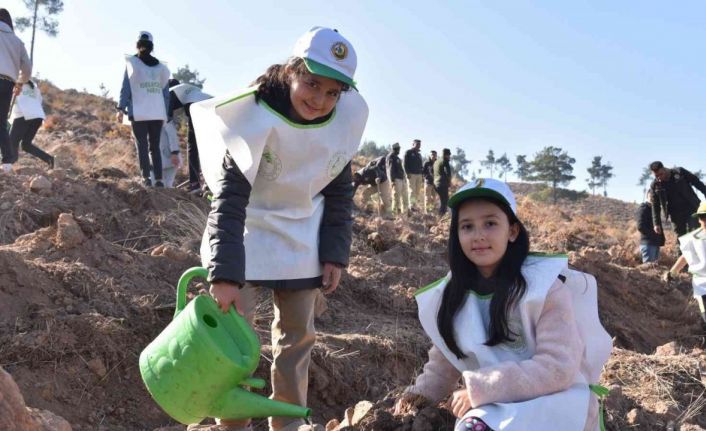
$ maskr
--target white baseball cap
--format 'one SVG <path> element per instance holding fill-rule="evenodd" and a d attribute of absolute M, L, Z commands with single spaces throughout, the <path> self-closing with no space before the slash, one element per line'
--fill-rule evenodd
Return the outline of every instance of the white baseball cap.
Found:
<path fill-rule="evenodd" d="M 462 187 L 449 199 L 448 206 L 453 209 L 457 207 L 464 201 L 472 197 L 483 197 L 495 199 L 509 206 L 513 213 L 516 214 L 516 201 L 512 192 L 509 187 L 505 182 L 490 178 L 480 178 L 466 184 Z"/>
<path fill-rule="evenodd" d="M 312 73 L 337 80 L 356 88 L 356 84 L 353 79 L 357 64 L 356 52 L 350 42 L 333 29 L 322 27 L 314 27 L 298 39 L 293 50 L 292 55 L 303 59 L 308 70 Z"/>
<path fill-rule="evenodd" d="M 140 31 L 138 38 L 138 41 L 143 39 L 153 42 L 153 37 L 151 33 L 146 31 Z"/>

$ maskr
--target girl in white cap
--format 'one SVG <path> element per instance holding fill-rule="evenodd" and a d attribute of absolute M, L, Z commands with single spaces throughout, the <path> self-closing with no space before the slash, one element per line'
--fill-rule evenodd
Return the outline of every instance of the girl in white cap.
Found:
<path fill-rule="evenodd" d="M 665 280 L 669 281 L 677 277 L 677 274 L 687 266 L 692 276 L 693 294 L 698 303 L 704 327 L 706 328 L 706 309 L 705 305 L 706 301 L 706 202 L 701 202 L 696 212 L 691 216 L 698 219 L 699 228 L 680 237 L 679 244 L 682 254 L 670 270 L 664 276 Z"/>
<path fill-rule="evenodd" d="M 534 255 L 529 253 L 529 235 L 517 216 L 514 196 L 505 182 L 489 179 L 479 179 L 462 187 L 448 202 L 452 212 L 449 242 L 450 273 L 443 278 L 417 292 L 420 322 L 433 344 L 423 371 L 396 404 L 396 413 L 403 413 L 419 397 L 435 403 L 450 395 L 449 408 L 458 419 L 454 430 L 514 430 L 529 431 L 552 430 L 597 430 L 599 426 L 598 403 L 589 385 L 596 382 L 611 350 L 611 340 L 598 320 L 595 280 L 592 276 L 568 269 L 566 255 Z M 456 389 L 459 378 L 463 383 L 462 389 Z"/>
<path fill-rule="evenodd" d="M 50 169 L 54 169 L 54 157 L 48 154 L 33 144 L 33 140 L 37 132 L 41 126 L 45 117 L 45 113 L 42 106 L 42 98 L 39 86 L 35 84 L 31 79 L 22 85 L 20 94 L 16 97 L 11 116 L 13 120 L 11 129 L 10 138 L 13 151 L 13 156 L 10 163 L 15 163 L 18 159 L 19 148 L 47 163 Z"/>
<path fill-rule="evenodd" d="M 127 114 L 131 122 L 139 159 L 139 165 L 145 187 L 153 185 L 150 175 L 151 167 L 154 173 L 155 180 L 154 187 L 164 187 L 162 173 L 162 161 L 160 153 L 160 137 L 163 123 L 167 121 L 167 111 L 169 103 L 168 81 L 170 74 L 169 69 L 156 58 L 151 55 L 154 48 L 152 35 L 146 31 L 141 31 L 136 46 L 138 51 L 135 55 L 126 57 L 126 68 L 121 89 L 117 118 L 118 122 L 122 122 L 123 114 Z"/>
<path fill-rule="evenodd" d="M 368 115 L 367 105 L 356 89 L 353 79 L 357 61 L 353 45 L 335 30 L 315 26 L 297 41 L 291 58 L 286 63 L 271 65 L 250 89 L 193 104 L 190 110 L 195 129 L 203 175 L 214 196 L 201 250 L 202 260 L 209 270 L 210 292 L 225 313 L 232 304 L 249 319 L 253 318 L 258 293 L 263 287 L 271 290 L 275 310 L 272 326 L 272 386 L 274 399 L 301 405 L 306 405 L 310 354 L 315 342 L 314 311 L 318 292 L 331 293 L 338 287 L 342 270 L 348 263 L 352 234 L 352 176 L 350 162 L 359 145 Z M 276 417 L 270 419 L 270 430 L 288 431 L 311 428 L 300 419 Z M 195 427 L 191 429 L 236 430 L 251 428 L 247 422 L 229 421 L 224 418 L 219 428 Z"/>

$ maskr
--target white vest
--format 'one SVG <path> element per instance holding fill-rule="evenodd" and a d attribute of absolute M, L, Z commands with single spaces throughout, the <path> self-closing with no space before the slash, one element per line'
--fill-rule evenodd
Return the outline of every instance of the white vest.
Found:
<path fill-rule="evenodd" d="M 679 240 L 680 248 L 689 266 L 689 271 L 692 275 L 693 295 L 698 296 L 706 295 L 706 232 L 702 229 L 698 229 L 680 237 Z"/>
<path fill-rule="evenodd" d="M 38 85 L 35 83 L 34 89 L 25 83 L 22 87 L 21 93 L 16 97 L 11 116 L 12 119 L 19 118 L 23 118 L 26 120 L 36 119 L 38 118 L 45 119 L 45 113 L 42 106 L 42 97 Z"/>
<path fill-rule="evenodd" d="M 320 192 L 341 172 L 357 151 L 368 116 L 367 105 L 359 93 L 353 90 L 342 94 L 331 117 L 325 123 L 314 125 L 302 125 L 293 123 L 275 111 L 263 101 L 255 103 L 254 88 L 249 90 L 193 104 L 190 111 L 194 125 L 203 175 L 210 189 L 217 195 L 219 189 L 218 182 L 226 148 L 252 187 L 246 218 L 244 238 L 247 280 L 287 280 L 318 277 L 322 273 L 318 251 L 319 233 L 324 207 L 324 197 Z M 210 259 L 210 249 L 205 231 L 200 254 L 205 265 Z"/>
<path fill-rule="evenodd" d="M 132 56 L 126 57 L 128 79 L 130 84 L 132 100 L 132 114 L 135 121 L 159 120 L 166 121 L 167 117 L 164 94 L 163 91 L 167 86 L 170 73 L 167 67 L 161 63 L 155 66 L 150 67 L 143 63 L 138 57 Z"/>
<path fill-rule="evenodd" d="M 174 168 L 171 159 L 171 155 L 172 151 L 179 151 L 180 149 L 177 131 L 173 121 L 165 122 L 161 130 L 160 145 L 160 152 L 162 160 L 162 165 L 163 169 Z M 181 156 L 179 153 L 178 157 L 181 161 Z"/>
<path fill-rule="evenodd" d="M 534 331 L 543 309 L 547 293 L 560 273 L 566 277 L 565 285 L 571 290 L 575 316 L 579 331 L 585 345 L 583 368 L 576 374 L 573 386 L 563 391 L 520 402 L 483 405 L 469 411 L 463 418 L 473 416 L 480 418 L 496 431 L 536 431 L 548 429 L 567 431 L 583 431 L 586 423 L 591 396 L 588 384 L 597 383 L 603 366 L 608 359 L 612 348 L 612 340 L 599 321 L 597 310 L 597 293 L 595 280 L 591 275 L 568 269 L 566 256 L 545 257 L 529 255 L 521 271 L 527 282 L 527 291 L 508 320 L 509 328 L 518 335 L 514 342 L 487 347 L 489 320 L 489 306 L 492 295 L 479 296 L 469 292 L 463 307 L 456 316 L 454 327 L 463 329 L 455 332 L 456 343 L 467 358 L 459 359 L 447 347 L 437 328 L 437 315 L 444 289 L 450 278 L 450 274 L 416 293 L 420 322 L 433 343 L 459 371 L 474 370 L 507 361 L 519 362 L 533 357 L 536 350 L 536 335 Z M 457 429 L 465 429 L 460 420 Z"/>
<path fill-rule="evenodd" d="M 213 96 L 202 92 L 200 88 L 194 85 L 186 83 L 183 83 L 170 88 L 170 91 L 174 92 L 178 100 L 184 105 L 191 103 L 195 103 L 212 98 Z"/>

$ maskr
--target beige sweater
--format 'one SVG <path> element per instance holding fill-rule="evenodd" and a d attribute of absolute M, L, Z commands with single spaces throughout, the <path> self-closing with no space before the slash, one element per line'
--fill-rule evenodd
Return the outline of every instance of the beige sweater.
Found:
<path fill-rule="evenodd" d="M 584 346 L 579 334 L 574 317 L 571 294 L 558 279 L 548 292 L 542 313 L 539 318 L 536 329 L 536 352 L 532 358 L 519 362 L 504 362 L 474 370 L 459 372 L 434 345 L 430 350 L 428 361 L 413 385 L 407 388 L 406 392 L 422 395 L 435 403 L 447 396 L 455 389 L 461 376 L 468 391 L 473 408 L 492 403 L 506 403 L 527 400 L 564 390 L 571 386 L 577 373 L 581 372 L 587 375 L 585 366 L 582 362 Z M 592 394 L 586 425 L 584 431 L 593 431 L 597 429 L 598 419 L 598 402 Z"/>

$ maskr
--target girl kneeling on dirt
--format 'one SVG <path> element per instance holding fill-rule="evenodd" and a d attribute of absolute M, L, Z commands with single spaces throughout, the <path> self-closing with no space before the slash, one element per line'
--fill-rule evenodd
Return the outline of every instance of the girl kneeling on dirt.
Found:
<path fill-rule="evenodd" d="M 679 243 L 682 254 L 670 270 L 665 274 L 664 278 L 668 281 L 675 277 L 687 264 L 692 275 L 693 294 L 697 301 L 699 306 L 703 325 L 706 329 L 706 309 L 705 305 L 706 301 L 706 202 L 702 202 L 695 213 L 692 217 L 697 218 L 700 226 L 700 228 L 684 235 L 679 238 Z"/>
<path fill-rule="evenodd" d="M 284 64 L 273 65 L 247 90 L 193 104 L 190 109 L 195 129 L 203 175 L 214 196 L 201 250 L 202 260 L 209 270 L 210 292 L 225 313 L 232 304 L 252 322 L 260 287 L 271 288 L 275 312 L 272 327 L 272 399 L 306 406 L 310 354 L 315 342 L 314 316 L 315 302 L 322 286 L 324 294 L 334 292 L 340 280 L 342 268 L 348 264 L 352 233 L 352 176 L 350 162 L 358 147 L 368 116 L 367 104 L 355 89 L 353 78 L 356 67 L 356 55 L 351 44 L 335 30 L 315 26 L 297 41 L 292 57 Z M 310 429 L 299 419 L 276 417 L 270 420 L 270 430 Z M 219 430 L 250 429 L 247 422 L 228 421 L 225 417 Z"/>
<path fill-rule="evenodd" d="M 598 404 L 588 385 L 598 381 L 601 369 L 610 354 L 611 340 L 598 320 L 595 281 L 592 276 L 568 269 L 566 255 L 530 255 L 529 235 L 516 214 L 516 203 L 512 192 L 504 182 L 491 179 L 479 179 L 462 187 L 448 202 L 452 212 L 449 243 L 450 273 L 446 276 L 416 293 L 421 323 L 433 344 L 423 371 L 396 404 L 395 414 L 405 413 L 420 396 L 434 403 L 451 394 L 448 406 L 457 418 L 455 430 L 520 430 L 524 431 L 557 430 L 597 430 L 599 425 Z M 459 378 L 463 379 L 463 388 L 456 389 Z"/>

